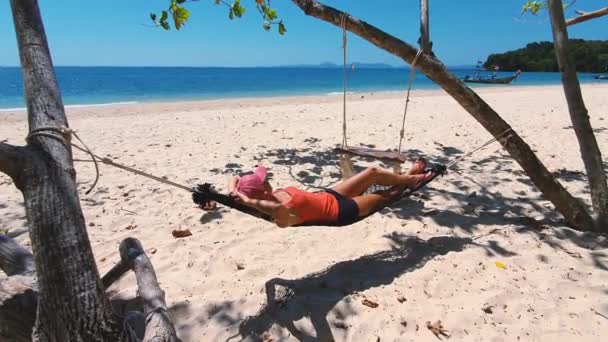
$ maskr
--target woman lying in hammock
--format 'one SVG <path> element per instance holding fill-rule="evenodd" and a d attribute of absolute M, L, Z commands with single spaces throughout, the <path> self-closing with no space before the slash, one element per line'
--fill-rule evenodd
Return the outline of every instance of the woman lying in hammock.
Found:
<path fill-rule="evenodd" d="M 229 183 L 229 192 L 244 204 L 266 214 L 271 215 L 274 221 L 280 228 L 309 223 L 314 223 L 343 226 L 351 224 L 366 216 L 400 196 L 405 188 L 413 188 L 434 176 L 433 171 L 425 172 L 426 164 L 424 160 L 418 159 L 406 174 L 398 174 L 386 169 L 375 167 L 368 168 L 330 189 L 318 192 L 309 192 L 293 187 L 289 187 L 273 190 L 267 179 L 267 171 L 265 167 L 259 165 L 253 174 L 232 178 Z M 392 187 L 388 190 L 370 194 L 363 194 L 374 184 Z M 202 208 L 208 210 L 215 208 L 215 202 Z"/>

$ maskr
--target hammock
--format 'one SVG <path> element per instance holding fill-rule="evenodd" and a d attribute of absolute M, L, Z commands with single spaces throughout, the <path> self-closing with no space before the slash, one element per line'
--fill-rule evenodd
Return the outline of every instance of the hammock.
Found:
<path fill-rule="evenodd" d="M 212 185 L 207 183 L 197 185 L 193 190 L 192 198 L 195 203 L 200 206 L 208 205 L 212 202 L 216 202 L 228 207 L 235 209 L 243 213 L 265 220 L 269 222 L 273 222 L 272 216 L 245 205 L 237 201 L 231 196 L 216 191 Z M 411 195 L 425 186 L 439 176 L 447 174 L 447 169 L 445 165 L 435 164 L 425 170 L 425 173 L 429 172 L 433 175 L 413 188 L 407 188 L 397 197 L 381 206 L 378 207 L 366 216 L 359 217 L 357 221 L 347 224 L 340 224 L 336 222 L 306 222 L 295 226 L 346 226 L 363 220 L 384 208 L 392 205 Z"/>

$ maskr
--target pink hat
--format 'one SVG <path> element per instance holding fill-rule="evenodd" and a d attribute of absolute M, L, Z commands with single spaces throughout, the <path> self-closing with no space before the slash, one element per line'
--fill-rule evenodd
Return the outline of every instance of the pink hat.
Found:
<path fill-rule="evenodd" d="M 243 194 L 249 197 L 254 197 L 264 192 L 265 190 L 265 183 L 267 175 L 267 169 L 263 166 L 258 166 L 255 170 L 253 174 L 251 174 L 240 177 L 239 182 L 238 180 L 237 190 Z"/>

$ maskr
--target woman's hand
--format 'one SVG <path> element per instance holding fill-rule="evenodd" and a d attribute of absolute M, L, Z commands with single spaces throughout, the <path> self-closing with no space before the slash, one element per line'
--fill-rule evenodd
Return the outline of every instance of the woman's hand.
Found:
<path fill-rule="evenodd" d="M 209 201 L 199 206 L 200 209 L 207 211 L 212 211 L 216 209 L 217 207 L 217 203 L 213 201 Z"/>
<path fill-rule="evenodd" d="M 249 203 L 251 202 L 251 198 L 244 194 L 238 191 L 236 187 L 235 187 L 231 194 L 233 194 L 244 203 Z"/>

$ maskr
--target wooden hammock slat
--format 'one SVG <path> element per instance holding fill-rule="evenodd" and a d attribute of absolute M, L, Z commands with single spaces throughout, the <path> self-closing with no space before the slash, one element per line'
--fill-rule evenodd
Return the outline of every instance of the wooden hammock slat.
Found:
<path fill-rule="evenodd" d="M 397 152 L 393 151 L 388 151 L 380 150 L 364 147 L 357 147 L 348 146 L 344 147 L 338 147 L 334 150 L 340 153 L 348 154 L 371 158 L 379 160 L 383 160 L 396 162 L 403 163 L 407 160 L 406 156 Z"/>

